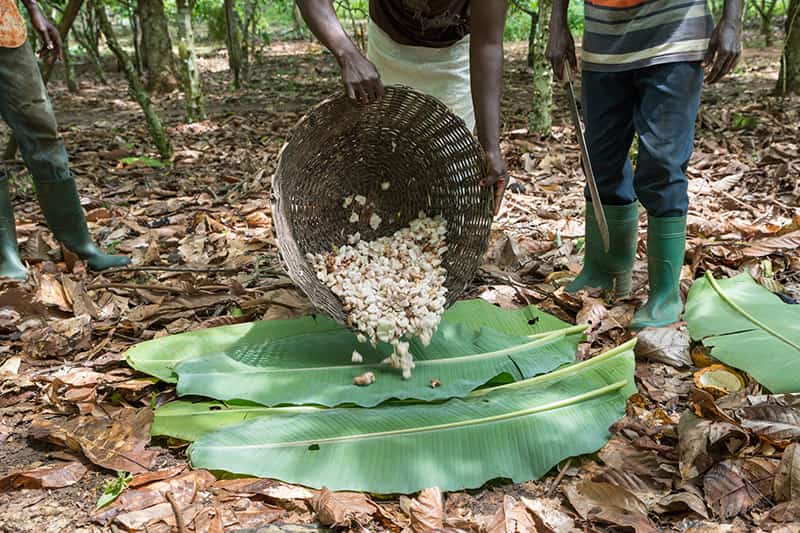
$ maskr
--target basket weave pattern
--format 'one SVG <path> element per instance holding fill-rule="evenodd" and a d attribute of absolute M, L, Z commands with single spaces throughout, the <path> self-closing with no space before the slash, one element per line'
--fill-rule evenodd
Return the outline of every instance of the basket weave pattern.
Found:
<path fill-rule="evenodd" d="M 318 309 L 343 324 L 346 317 L 339 300 L 317 277 L 304 255 L 329 251 L 346 243 L 347 236 L 359 231 L 362 239 L 371 240 L 391 234 L 408 225 L 422 210 L 429 216 L 441 214 L 448 222 L 447 251 L 442 261 L 446 269 L 447 305 L 453 304 L 474 276 L 487 245 L 492 217 L 492 190 L 478 185 L 486 173 L 483 151 L 464 123 L 436 99 L 404 87 L 388 87 L 380 103 L 364 106 L 354 105 L 343 93 L 320 103 L 294 127 L 283 148 L 272 184 L 273 221 L 282 263 L 292 280 L 303 290 Z M 343 209 L 344 197 L 364 195 L 368 203 L 363 207 L 355 203 Z M 368 223 L 371 213 L 376 213 L 383 219 L 376 231 Z M 360 214 L 360 222 L 353 224 L 348 220 L 354 211 Z M 382 190 L 381 183 L 389 181 L 390 189 Z"/>

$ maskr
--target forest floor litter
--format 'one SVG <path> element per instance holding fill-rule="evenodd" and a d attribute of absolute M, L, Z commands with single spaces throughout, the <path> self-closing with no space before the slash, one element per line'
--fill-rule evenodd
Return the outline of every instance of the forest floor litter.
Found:
<path fill-rule="evenodd" d="M 176 149 L 172 167 L 153 166 L 147 132 L 118 75 L 107 88 L 82 76 L 80 94 L 70 95 L 59 82 L 50 87 L 91 226 L 103 245 L 134 257 L 134 269 L 94 274 L 70 257 L 62 259 L 36 205 L 28 179 L 16 179 L 18 226 L 23 257 L 33 264 L 28 283 L 0 285 L 0 531 L 106 531 L 109 523 L 123 531 L 245 531 L 271 524 L 293 524 L 293 531 L 318 531 L 325 527 L 419 532 L 445 528 L 474 532 L 537 531 L 800 531 L 800 394 L 769 395 L 751 375 L 722 364 L 708 350 L 691 342 L 685 325 L 639 333 L 635 376 L 639 392 L 628 400 L 626 416 L 613 426 L 611 441 L 596 454 L 568 459 L 539 481 L 514 484 L 493 481 L 481 489 L 446 493 L 435 487 L 399 498 L 311 489 L 268 479 L 217 479 L 208 472 L 186 467 L 186 442 L 148 435 L 154 408 L 176 399 L 175 386 L 129 368 L 124 352 L 143 341 L 218 326 L 307 315 L 312 309 L 279 268 L 271 224 L 268 184 L 287 131 L 310 107 L 340 87 L 333 59 L 308 43 L 277 43 L 253 69 L 251 84 L 239 91 L 230 90 L 221 54 L 201 58 L 211 118 L 196 124 L 181 124 L 182 103 L 176 93 L 156 100 Z M 719 281 L 746 271 L 760 284 L 789 302 L 800 300 L 800 142 L 797 138 L 800 100 L 769 97 L 778 62 L 772 51 L 747 52 L 735 76 L 705 90 L 689 177 L 690 203 L 687 259 L 681 279 L 685 298 L 693 280 L 709 272 Z M 503 145 L 513 179 L 479 276 L 464 298 L 480 298 L 506 309 L 532 305 L 570 324 L 589 324 L 586 341 L 577 345 L 578 360 L 590 359 L 632 338 L 625 326 L 644 297 L 647 265 L 639 253 L 631 298 L 604 306 L 601 294 L 566 295 L 562 286 L 580 270 L 583 202 L 579 154 L 562 95 L 557 90 L 552 137 L 543 140 L 525 129 L 531 75 L 524 62 L 525 47 L 511 45 L 506 80 Z M 121 494 L 113 506 L 94 511 L 102 494 Z"/>

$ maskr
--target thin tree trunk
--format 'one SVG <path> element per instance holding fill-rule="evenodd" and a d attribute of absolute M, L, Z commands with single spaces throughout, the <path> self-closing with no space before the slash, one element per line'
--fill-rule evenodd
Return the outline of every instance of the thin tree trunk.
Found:
<path fill-rule="evenodd" d="M 194 2 L 190 0 L 177 0 L 178 34 L 178 43 L 179 57 L 183 71 L 185 107 L 186 111 L 186 121 L 191 123 L 196 121 L 205 120 L 206 116 L 205 107 L 195 52 L 194 37 L 192 22 L 192 14 Z"/>
<path fill-rule="evenodd" d="M 172 47 L 163 0 L 138 0 L 137 11 L 142 38 L 142 56 L 147 75 L 147 89 L 151 92 L 160 93 L 169 92 L 177 86 L 176 70 Z"/>
<path fill-rule="evenodd" d="M 81 45 L 87 54 L 95 69 L 97 78 L 102 85 L 109 85 L 105 75 L 99 48 L 99 30 L 95 18 L 93 4 L 88 0 L 86 9 L 81 12 L 81 25 L 75 26 L 74 32 L 76 39 Z"/>
<path fill-rule="evenodd" d="M 532 92 L 533 104 L 531 113 L 529 117 L 529 130 L 544 135 L 549 135 L 552 124 L 553 74 L 551 68 L 545 57 L 545 51 L 549 36 L 549 24 L 542 21 L 549 21 L 552 5 L 552 0 L 539 0 L 538 21 L 534 40 L 532 69 L 533 73 L 533 83 Z"/>
<path fill-rule="evenodd" d="M 136 0 L 131 0 L 126 3 L 126 9 L 132 32 L 132 40 L 134 51 L 134 64 L 138 75 L 141 76 L 144 70 L 143 65 L 143 61 L 141 51 L 141 34 L 134 6 L 131 4 Z"/>
<path fill-rule="evenodd" d="M 74 69 L 72 63 L 71 53 L 69 51 L 69 38 L 66 34 L 63 39 L 63 53 L 65 72 L 65 77 L 68 90 L 72 93 L 79 93 L 79 88 L 76 79 Z"/>
<path fill-rule="evenodd" d="M 781 57 L 781 65 L 779 79 L 776 88 L 776 93 L 783 95 L 791 93 L 800 94 L 800 0 L 791 0 L 786 16 L 785 31 L 786 35 L 783 53 Z"/>
<path fill-rule="evenodd" d="M 129 93 L 141 107 L 144 114 L 149 132 L 162 158 L 166 160 L 170 159 L 172 155 L 172 147 L 167 133 L 150 101 L 149 95 L 137 74 L 131 59 L 118 43 L 111 24 L 107 16 L 103 0 L 95 0 L 95 11 L 100 28 L 106 39 L 106 43 L 121 65 L 129 87 Z"/>
<path fill-rule="evenodd" d="M 238 16 L 235 9 L 234 0 L 224 0 L 226 27 L 226 44 L 228 52 L 229 65 L 234 77 L 234 88 L 241 88 L 242 60 L 243 53 L 242 46 L 242 40 L 239 25 Z"/>

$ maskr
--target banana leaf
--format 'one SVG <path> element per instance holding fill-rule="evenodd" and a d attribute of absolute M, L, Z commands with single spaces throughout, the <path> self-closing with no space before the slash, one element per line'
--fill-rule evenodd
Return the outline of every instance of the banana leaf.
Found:
<path fill-rule="evenodd" d="M 539 478 L 565 457 L 593 452 L 602 447 L 609 436 L 608 427 L 625 414 L 626 399 L 635 392 L 633 341 L 592 359 L 566 366 L 549 374 L 474 392 L 465 397 L 435 404 L 386 405 L 370 409 L 348 408 L 323 409 L 307 413 L 264 417 L 203 435 L 188 450 L 193 467 L 278 479 L 312 487 L 385 493 L 410 493 L 433 485 L 449 491 L 477 487 L 494 478 L 507 478 L 517 482 Z"/>
<path fill-rule="evenodd" d="M 204 434 L 225 427 L 264 416 L 271 416 L 312 411 L 317 408 L 299 406 L 275 408 L 269 408 L 250 402 L 229 402 L 176 400 L 158 407 L 155 412 L 153 423 L 151 427 L 151 436 L 167 436 L 186 441 L 192 442 Z"/>
<path fill-rule="evenodd" d="M 727 365 L 743 370 L 774 393 L 800 392 L 800 305 L 786 304 L 776 295 L 756 283 L 748 273 L 728 279 L 716 280 L 709 272 L 705 277 L 695 282 L 688 296 L 685 316 L 691 337 L 712 348 L 712 355 Z"/>
<path fill-rule="evenodd" d="M 224 353 L 189 359 L 178 364 L 176 371 L 179 377 L 177 391 L 179 395 L 199 395 L 220 400 L 246 400 L 267 406 L 286 405 L 320 405 L 330 407 L 345 404 L 372 407 L 390 399 L 414 399 L 430 401 L 462 396 L 494 379 L 504 382 L 516 381 L 547 372 L 574 360 L 575 347 L 585 328 L 576 326 L 553 332 L 543 337 L 533 338 L 504 335 L 486 327 L 477 332 L 463 325 L 446 322 L 442 324 L 427 348 L 412 340 L 412 349 L 417 364 L 410 379 L 403 380 L 399 371 L 380 363 L 389 354 L 389 346 L 384 345 L 374 349 L 367 344 L 353 344 L 353 336 L 344 331 L 306 334 L 272 341 L 242 362 Z M 369 371 L 375 373 L 376 381 L 368 387 L 354 386 L 353 379 Z M 361 364 L 347 363 L 354 348 L 362 354 L 365 362 Z"/>
<path fill-rule="evenodd" d="M 345 358 L 338 360 L 337 364 L 347 363 L 351 352 L 359 346 L 353 333 L 335 322 L 321 315 L 314 315 L 292 320 L 274 320 L 220 327 L 174 335 L 138 344 L 126 353 L 128 364 L 137 370 L 168 382 L 178 382 L 175 368 L 179 362 L 191 358 L 223 354 L 245 363 L 258 358 L 268 344 L 278 340 L 301 336 L 305 338 L 304 354 L 326 352 L 330 343 L 347 344 L 352 347 Z M 485 327 L 510 336 L 543 335 L 552 331 L 567 328 L 568 324 L 531 306 L 513 310 L 503 310 L 483 300 L 458 301 L 443 315 L 443 323 L 462 324 L 475 331 Z M 575 342 L 574 352 L 580 339 L 577 335 L 571 338 Z"/>

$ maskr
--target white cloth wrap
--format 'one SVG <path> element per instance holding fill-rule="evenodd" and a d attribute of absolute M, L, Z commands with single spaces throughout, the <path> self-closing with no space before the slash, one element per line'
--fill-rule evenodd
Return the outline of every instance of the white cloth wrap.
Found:
<path fill-rule="evenodd" d="M 370 19 L 368 29 L 368 59 L 376 66 L 384 85 L 404 85 L 439 99 L 455 114 L 463 119 L 470 132 L 475 130 L 475 116 L 471 93 L 470 76 L 470 37 L 467 36 L 455 44 L 445 48 L 433 48 L 402 45 L 395 41 Z"/>

